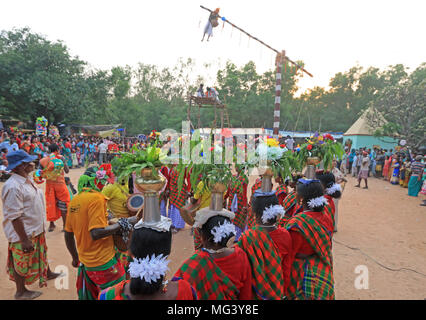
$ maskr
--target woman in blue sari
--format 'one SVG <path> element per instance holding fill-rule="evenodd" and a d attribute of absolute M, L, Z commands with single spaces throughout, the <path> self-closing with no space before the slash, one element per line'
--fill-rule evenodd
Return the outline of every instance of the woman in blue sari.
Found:
<path fill-rule="evenodd" d="M 390 182 L 395 185 L 399 184 L 399 178 L 401 163 L 399 156 L 395 156 L 395 158 L 391 168 L 392 170 L 392 176 Z"/>
<path fill-rule="evenodd" d="M 63 145 L 62 153 L 65 159 L 64 159 L 66 163 L 69 168 L 72 168 L 72 162 L 71 149 L 68 148 Z"/>

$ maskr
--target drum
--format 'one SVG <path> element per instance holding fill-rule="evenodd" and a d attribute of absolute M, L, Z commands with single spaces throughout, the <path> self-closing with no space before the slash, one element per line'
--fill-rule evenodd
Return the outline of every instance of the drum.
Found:
<path fill-rule="evenodd" d="M 129 212 L 129 216 L 137 216 L 140 220 L 143 209 L 144 203 L 144 197 L 140 194 L 134 194 L 129 197 L 127 201 L 127 205 Z M 114 244 L 117 249 L 122 252 L 127 252 L 130 246 L 131 239 L 132 235 L 132 231 L 130 231 L 128 241 L 124 241 L 124 240 L 121 234 L 117 234 L 113 235 Z M 109 220 L 109 224 L 114 224 L 118 223 L 119 218 L 113 218 Z"/>
<path fill-rule="evenodd" d="M 195 217 L 196 213 L 200 206 L 200 204 L 194 204 L 190 202 L 182 208 L 180 210 L 180 214 L 183 220 L 188 224 L 192 226 L 195 222 Z"/>
<path fill-rule="evenodd" d="M 142 194 L 133 194 L 127 198 L 127 207 L 130 213 L 130 216 L 134 216 L 142 207 L 143 209 L 144 202 L 144 198 Z"/>

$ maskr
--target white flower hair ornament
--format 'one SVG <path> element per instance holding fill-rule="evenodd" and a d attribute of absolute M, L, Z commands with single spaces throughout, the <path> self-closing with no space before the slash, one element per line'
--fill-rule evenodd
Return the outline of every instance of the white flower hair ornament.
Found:
<path fill-rule="evenodd" d="M 327 204 L 329 204 L 328 203 L 327 199 L 323 196 L 315 198 L 314 198 L 308 201 L 307 203 L 309 208 L 314 209 L 314 208 L 323 206 Z"/>
<path fill-rule="evenodd" d="M 220 243 L 222 240 L 224 238 L 231 234 L 236 235 L 236 231 L 235 226 L 234 224 L 227 221 L 225 221 L 222 225 L 220 224 L 212 229 L 211 233 L 214 237 L 213 241 L 216 243 Z"/>
<path fill-rule="evenodd" d="M 148 256 L 144 258 L 135 258 L 129 265 L 129 271 L 131 278 L 139 278 L 149 283 L 156 281 L 166 274 L 169 269 L 168 266 L 169 261 L 167 256 L 163 256 L 163 253 L 156 257 L 154 254 L 150 257 Z"/>
<path fill-rule="evenodd" d="M 262 220 L 263 223 L 267 223 L 267 221 L 272 219 L 278 216 L 284 216 L 285 212 L 284 208 L 280 205 L 271 205 L 271 206 L 267 208 L 263 211 Z"/>
<path fill-rule="evenodd" d="M 325 189 L 327 195 L 331 195 L 338 191 L 341 191 L 342 190 L 340 184 L 335 183 L 329 188 Z"/>

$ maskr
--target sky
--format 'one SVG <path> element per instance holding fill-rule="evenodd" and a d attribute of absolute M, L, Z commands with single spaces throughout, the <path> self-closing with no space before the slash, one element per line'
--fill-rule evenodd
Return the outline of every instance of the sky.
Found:
<path fill-rule="evenodd" d="M 94 0 L 0 0 L 0 30 L 10 30 L 14 28 L 30 27 L 33 32 L 40 33 L 52 41 L 61 40 L 66 44 L 72 54 L 89 63 L 92 68 L 107 69 L 116 66 L 135 66 L 140 63 L 169 67 L 175 66 L 179 58 L 193 58 L 197 64 L 196 72 L 206 77 L 210 82 L 214 82 L 216 70 L 230 60 L 240 67 L 251 60 L 255 62 L 259 74 L 274 68 L 275 53 L 226 24 L 214 28 L 213 35 L 209 42 L 201 42 L 204 27 L 210 14 L 199 7 L 202 5 L 211 9 L 220 8 L 220 15 L 277 50 L 286 50 L 286 55 L 293 60 L 302 60 L 313 77 L 305 76 L 299 81 L 299 93 L 315 86 L 327 87 L 330 80 L 336 73 L 346 71 L 357 64 L 365 68 L 372 66 L 382 69 L 401 63 L 413 70 L 426 60 L 426 43 L 424 35 L 426 30 L 426 1 L 422 0 L 265 0 L 260 1 L 244 0 L 137 0 L 104 1 Z M 206 63 L 213 66 L 208 70 L 202 67 Z"/>

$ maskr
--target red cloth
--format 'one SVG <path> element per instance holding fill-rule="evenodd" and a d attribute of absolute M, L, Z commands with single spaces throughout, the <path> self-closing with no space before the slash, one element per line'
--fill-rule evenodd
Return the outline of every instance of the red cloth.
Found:
<path fill-rule="evenodd" d="M 169 190 L 170 186 L 170 169 L 166 166 L 162 166 L 161 170 L 160 171 L 167 180 L 167 184 L 165 190 Z"/>
<path fill-rule="evenodd" d="M 324 196 L 327 200 L 328 201 L 328 205 L 330 206 L 332 214 L 333 214 L 334 217 L 335 213 L 335 206 L 333 197 L 332 197 L 329 195 L 324 195 Z"/>
<path fill-rule="evenodd" d="M 284 200 L 287 195 L 286 193 L 279 193 L 281 194 L 277 195 L 278 201 L 280 205 L 282 205 Z"/>
<path fill-rule="evenodd" d="M 179 280 L 178 281 L 178 293 L 176 299 L 177 300 L 196 300 L 196 294 L 194 297 L 193 293 L 192 288 L 189 282 L 185 280 L 181 279 Z"/>
<path fill-rule="evenodd" d="M 286 229 L 282 228 L 278 228 L 268 233 L 269 235 L 278 249 L 280 253 L 282 261 L 282 265 L 284 282 L 285 290 L 290 282 L 290 275 L 292 259 L 291 250 L 292 252 L 292 238 L 290 234 Z"/>
<path fill-rule="evenodd" d="M 213 260 L 217 265 L 230 279 L 239 291 L 239 300 L 252 300 L 252 275 L 250 263 L 246 254 L 240 247 L 236 246 L 234 248 L 234 253 L 222 258 L 217 258 Z"/>
<path fill-rule="evenodd" d="M 309 255 L 314 254 L 314 250 L 313 249 L 306 240 L 301 233 L 296 231 L 290 230 L 289 232 L 291 236 L 292 240 L 292 249 L 291 256 L 292 254 L 291 263 L 292 263 L 295 255 L 298 253 Z M 330 216 L 326 215 L 322 212 L 306 212 L 304 213 L 316 220 L 323 226 L 332 234 L 333 232 L 333 224 Z"/>

